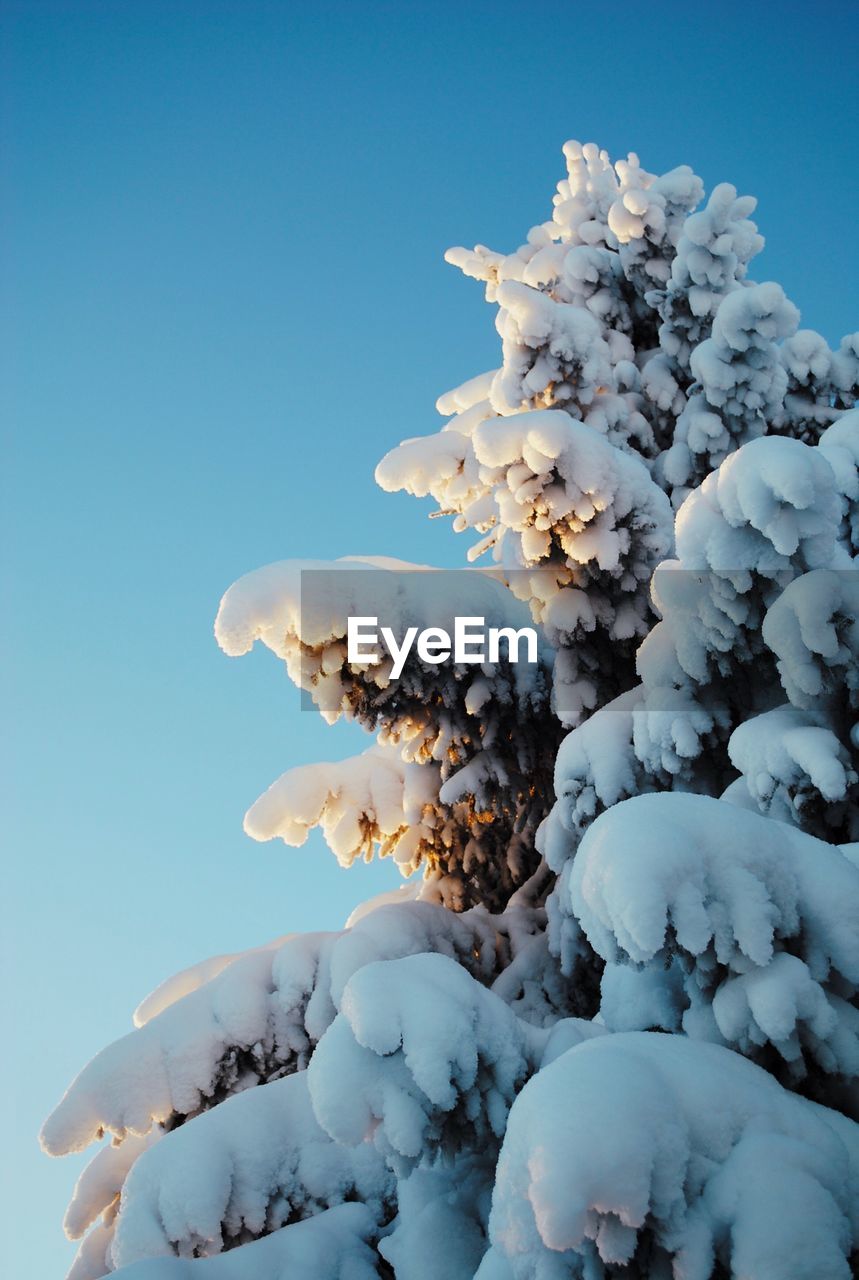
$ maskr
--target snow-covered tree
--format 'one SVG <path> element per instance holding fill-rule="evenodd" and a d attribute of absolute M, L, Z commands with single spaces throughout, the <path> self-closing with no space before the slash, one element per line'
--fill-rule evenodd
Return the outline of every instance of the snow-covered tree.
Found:
<path fill-rule="evenodd" d="M 830 349 L 774 283 L 747 278 L 763 241 L 750 217 L 756 202 L 723 183 L 709 195 L 686 166 L 655 177 L 633 155 L 615 164 L 595 146 L 568 142 L 552 215 L 513 253 L 454 248 L 447 259 L 484 284 L 501 339 L 500 366 L 441 396 L 442 430 L 401 443 L 377 467 L 380 486 L 431 498 L 493 563 L 452 576 L 386 559 L 277 563 L 239 580 L 222 599 L 215 634 L 228 655 L 266 644 L 327 720 L 353 719 L 376 740 L 354 759 L 298 767 L 274 782 L 244 819 L 250 836 L 300 845 L 317 826 L 341 863 L 391 854 L 408 882 L 362 907 L 339 932 L 286 937 L 239 955 L 215 957 L 165 983 L 136 1010 L 136 1029 L 86 1065 L 43 1128 L 44 1149 L 58 1155 L 109 1137 L 80 1178 L 65 1223 L 83 1241 L 69 1280 L 118 1274 L 131 1280 L 365 1280 L 559 1280 L 563 1277 L 669 1280 L 847 1280 L 859 1266 L 859 414 L 859 334 Z M 452 629 L 454 617 L 477 614 L 497 628 L 539 628 L 537 661 L 441 664 L 410 653 L 396 678 L 390 653 L 349 657 L 348 618 L 379 614 L 395 625 Z"/>

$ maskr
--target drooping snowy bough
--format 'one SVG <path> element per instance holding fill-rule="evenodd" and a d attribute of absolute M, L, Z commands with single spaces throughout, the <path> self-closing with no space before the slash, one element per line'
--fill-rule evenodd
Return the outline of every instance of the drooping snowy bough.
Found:
<path fill-rule="evenodd" d="M 249 835 L 299 846 L 317 826 L 340 862 L 392 855 L 408 884 L 359 910 L 342 931 L 284 937 L 245 954 L 215 957 L 165 983 L 137 1009 L 136 1029 L 86 1066 L 43 1128 L 44 1149 L 62 1155 L 109 1136 L 79 1180 L 65 1224 L 83 1242 L 69 1280 L 119 1273 L 130 1280 L 352 1280 L 395 1276 L 399 1280 L 719 1280 L 848 1280 L 859 1268 L 859 574 L 859 333 L 830 349 L 773 282 L 755 283 L 747 273 L 763 242 L 751 217 L 756 202 L 723 183 L 709 195 L 687 166 L 659 176 L 571 141 L 551 216 L 512 254 L 454 248 L 447 259 L 484 284 L 501 340 L 500 364 L 441 397 L 442 430 L 403 442 L 378 465 L 379 484 L 433 500 L 492 562 L 451 576 L 386 559 L 277 563 L 239 580 L 222 599 L 215 633 L 229 655 L 263 642 L 327 720 L 352 719 L 376 739 L 356 758 L 296 768 L 271 784 L 244 819 Z M 393 627 L 444 628 L 475 613 L 497 628 L 539 630 L 537 662 L 442 663 L 409 658 L 395 679 L 389 654 L 349 657 L 348 617 L 379 614 Z"/>

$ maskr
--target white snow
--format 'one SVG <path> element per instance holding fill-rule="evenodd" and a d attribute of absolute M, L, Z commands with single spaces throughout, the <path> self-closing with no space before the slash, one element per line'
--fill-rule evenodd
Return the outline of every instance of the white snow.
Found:
<path fill-rule="evenodd" d="M 489 1228 L 492 1247 L 477 1274 L 480 1279 L 604 1275 L 603 1266 L 630 1262 L 645 1237 L 651 1242 L 650 1275 L 679 1275 L 686 1280 L 709 1280 L 715 1258 L 733 1275 L 766 1280 L 850 1280 L 847 1252 L 856 1240 L 859 1166 L 859 1127 L 782 1090 L 768 1074 L 718 1046 L 695 1044 L 682 1037 L 629 1032 L 595 1038 L 571 1048 L 533 1078 L 513 1105 L 499 1162 Z"/>
<path fill-rule="evenodd" d="M 247 834 L 300 846 L 318 826 L 341 865 L 390 854 L 411 883 L 358 907 L 342 931 L 282 937 L 256 950 L 215 956 L 162 983 L 136 1010 L 135 1029 L 85 1066 L 43 1128 L 43 1147 L 55 1155 L 110 1136 L 80 1176 L 64 1225 L 82 1243 L 68 1280 L 116 1274 L 136 1280 L 364 1280 L 392 1270 L 397 1280 L 713 1280 L 849 1280 L 859 1256 L 859 447 L 859 333 L 831 350 L 774 283 L 749 280 L 749 265 L 762 248 L 751 199 L 724 182 L 709 193 L 688 166 L 653 175 L 633 152 L 616 163 L 593 143 L 569 142 L 551 214 L 510 254 L 479 245 L 446 256 L 485 287 L 502 344 L 495 366 L 438 397 L 441 429 L 403 441 L 376 468 L 380 486 L 430 498 L 494 565 L 454 574 L 383 557 L 277 562 L 239 579 L 222 598 L 215 633 L 226 654 L 240 655 L 262 641 L 327 720 L 350 719 L 372 735 L 363 754 L 290 768 L 247 812 Z M 401 639 L 478 616 L 486 628 L 538 629 L 538 662 L 447 664 Z M 348 646 L 358 618 L 375 618 L 388 643 L 362 655 Z"/>

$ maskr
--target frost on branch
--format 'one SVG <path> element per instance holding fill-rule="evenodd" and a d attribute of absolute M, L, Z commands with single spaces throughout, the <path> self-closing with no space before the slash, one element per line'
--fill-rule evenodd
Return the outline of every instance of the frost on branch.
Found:
<path fill-rule="evenodd" d="M 768 1280 L 850 1280 L 850 1256 L 859 1246 L 859 1128 L 840 1116 L 784 1092 L 767 1073 L 722 1048 L 664 1035 L 633 1033 L 598 1037 L 572 1048 L 532 1078 L 512 1108 L 498 1165 L 489 1230 L 492 1246 L 476 1275 L 481 1280 L 529 1280 L 534 1276 L 597 1278 L 623 1275 L 707 1280 L 717 1274 Z"/>

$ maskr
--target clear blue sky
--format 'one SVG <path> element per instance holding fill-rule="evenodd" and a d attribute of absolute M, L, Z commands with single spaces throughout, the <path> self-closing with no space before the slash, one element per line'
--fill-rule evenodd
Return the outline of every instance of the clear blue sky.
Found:
<path fill-rule="evenodd" d="M 754 276 L 779 279 L 811 325 L 833 341 L 857 326 L 856 4 L 752 4 L 291 3 L 155 0 L 55 3 L 6 1 L 3 7 L 3 564 L 4 850 L 4 1120 L 3 1269 L 17 1280 L 60 1278 L 71 1254 L 59 1224 L 79 1163 L 41 1157 L 35 1132 L 73 1074 L 101 1046 L 127 1029 L 134 1004 L 166 975 L 208 954 L 243 948 L 295 928 L 336 927 L 355 903 L 393 881 L 389 865 L 341 871 L 319 841 L 300 852 L 252 844 L 240 829 L 244 808 L 288 765 L 349 754 L 360 735 L 317 724 L 268 653 L 232 663 L 215 647 L 211 626 L 221 593 L 241 572 L 286 556 L 380 552 L 453 566 L 462 551 L 442 522 L 426 523 L 419 503 L 375 490 L 372 467 L 392 443 L 435 428 L 434 397 L 495 362 L 497 339 L 479 287 L 441 262 L 452 242 L 516 248 L 530 225 L 547 217 L 566 137 L 597 141 L 618 156 L 633 148 L 654 172 L 688 161 L 710 186 L 724 179 L 759 197 L 758 219 L 768 243 Z"/>

